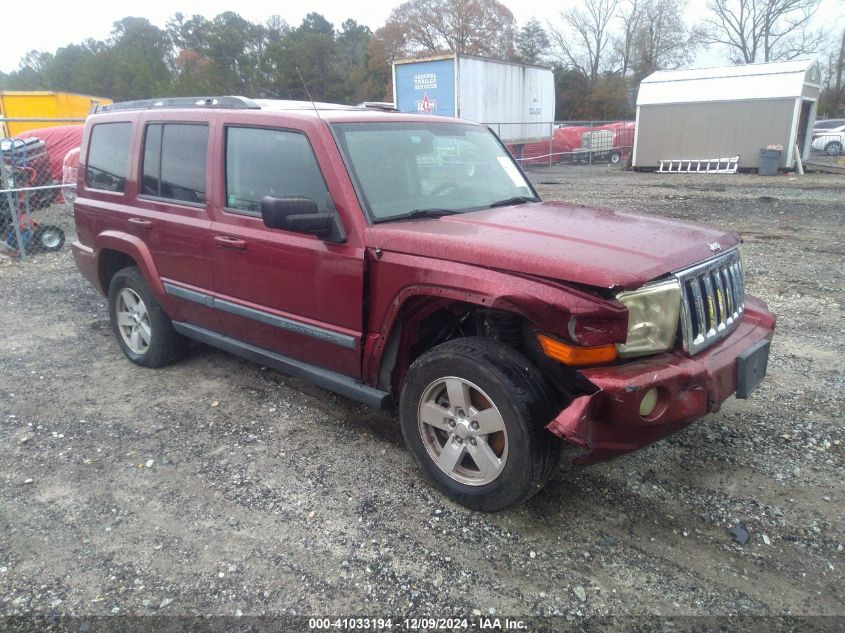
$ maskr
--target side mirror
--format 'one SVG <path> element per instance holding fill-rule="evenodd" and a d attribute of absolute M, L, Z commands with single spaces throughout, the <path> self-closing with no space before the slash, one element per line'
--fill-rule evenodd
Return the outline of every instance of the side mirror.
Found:
<path fill-rule="evenodd" d="M 270 196 L 266 196 L 261 199 L 261 209 L 263 222 L 267 227 L 278 229 L 291 230 L 287 224 L 287 217 L 294 215 L 312 215 L 318 213 L 318 207 L 316 202 L 310 198 L 296 197 L 277 198 Z"/>
<path fill-rule="evenodd" d="M 263 222 L 269 228 L 312 234 L 320 237 L 326 241 L 340 243 L 345 241 L 346 237 L 344 230 L 335 213 L 329 212 L 320 212 L 316 203 L 313 199 L 302 197 L 294 197 L 278 198 L 266 196 L 261 199 L 261 209 Z"/>

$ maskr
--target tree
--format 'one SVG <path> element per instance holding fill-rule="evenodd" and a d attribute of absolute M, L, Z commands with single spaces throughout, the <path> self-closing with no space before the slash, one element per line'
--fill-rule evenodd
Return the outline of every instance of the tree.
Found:
<path fill-rule="evenodd" d="M 7 75 L 0 74 L 0 85 L 5 89 L 35 90 L 40 89 L 64 90 L 112 97 L 118 100 L 149 98 L 157 96 L 187 96 L 217 94 L 242 94 L 255 97 L 307 98 L 299 70 L 314 99 L 348 102 L 386 98 L 385 88 L 389 86 L 390 62 L 405 49 L 405 31 L 393 27 L 380 29 L 381 37 L 374 36 L 367 27 L 350 20 L 344 22 L 338 32 L 321 14 L 309 13 L 298 28 L 292 28 L 278 16 L 272 16 L 263 23 L 254 23 L 233 12 L 224 12 L 210 20 L 201 15 L 173 14 L 163 30 L 140 18 L 125 18 L 115 23 L 110 37 L 103 41 L 91 40 L 62 47 L 54 52 L 32 51 L 22 59 L 20 69 Z"/>
<path fill-rule="evenodd" d="M 582 73 L 571 68 L 558 65 L 554 70 L 556 103 L 555 112 L 555 121 L 577 120 L 592 117 L 591 107 L 588 101 L 590 91 L 587 77 Z"/>
<path fill-rule="evenodd" d="M 614 49 L 620 61 L 621 67 L 621 76 L 626 77 L 631 64 L 631 58 L 633 54 L 634 39 L 639 29 L 643 13 L 642 0 L 628 0 L 627 4 L 619 11 L 619 18 L 622 25 L 622 32 L 614 37 Z"/>
<path fill-rule="evenodd" d="M 641 5 L 641 18 L 635 31 L 632 43 L 632 53 L 630 65 L 634 72 L 634 81 L 637 83 L 656 70 L 667 69 L 677 69 L 692 62 L 695 51 L 704 35 L 698 29 L 689 30 L 682 17 L 687 5 L 686 0 L 645 0 Z"/>
<path fill-rule="evenodd" d="M 367 67 L 368 71 L 367 90 L 370 94 L 375 95 L 374 100 L 380 100 L 393 101 L 391 68 L 394 61 L 409 55 L 407 48 L 407 34 L 404 26 L 396 22 L 388 21 L 385 25 L 374 32 L 368 44 L 368 56 Z"/>
<path fill-rule="evenodd" d="M 736 64 L 788 60 L 817 51 L 823 37 L 822 33 L 810 30 L 810 23 L 818 8 L 820 0 L 710 0 L 707 5 L 710 15 L 704 22 L 706 32 L 705 43 L 722 45 L 728 48 L 731 62 Z"/>
<path fill-rule="evenodd" d="M 368 27 L 357 24 L 356 20 L 349 19 L 342 23 L 341 30 L 336 39 L 336 44 L 338 52 L 339 70 L 344 85 L 343 94 L 343 100 L 356 103 L 367 100 L 376 100 L 381 98 L 380 90 L 373 90 L 372 86 L 368 85 L 369 71 L 369 44 L 372 39 L 372 32 Z"/>
<path fill-rule="evenodd" d="M 342 100 L 345 89 L 339 70 L 340 65 L 334 27 L 321 14 L 309 13 L 301 24 L 276 43 L 268 46 L 267 53 L 268 64 L 272 69 L 272 81 L 268 87 L 268 96 L 280 98 L 308 99 L 309 94 L 315 100 Z"/>
<path fill-rule="evenodd" d="M 626 81 L 616 73 L 605 73 L 599 79 L 595 87 L 590 93 L 587 99 L 588 110 L 587 114 L 588 118 L 603 120 L 609 120 L 625 118 L 631 116 L 632 112 L 628 102 L 628 93 Z"/>
<path fill-rule="evenodd" d="M 473 54 L 505 59 L 512 57 L 515 23 L 512 12 L 497 0 L 410 0 L 393 9 L 386 25 L 404 34 L 406 49 L 422 53 L 435 54 L 446 52 Z"/>
<path fill-rule="evenodd" d="M 839 117 L 845 114 L 845 28 L 840 37 L 838 33 L 831 40 L 825 53 L 821 68 L 823 77 L 822 88 L 819 100 L 817 116 Z"/>
<path fill-rule="evenodd" d="M 564 25 L 563 29 L 550 28 L 550 36 L 562 63 L 582 73 L 588 80 L 588 84 L 591 90 L 595 88 L 600 74 L 604 67 L 611 37 L 611 24 L 615 17 L 620 0 L 580 0 L 581 7 L 571 7 L 560 14 Z"/>
<path fill-rule="evenodd" d="M 530 18 L 516 34 L 515 39 L 515 59 L 521 62 L 531 64 L 537 64 L 541 62 L 547 53 L 550 47 L 550 42 L 548 36 L 539 21 L 535 18 Z"/>
<path fill-rule="evenodd" d="M 101 77 L 105 88 L 110 77 L 111 86 L 107 94 L 118 100 L 126 100 L 147 98 L 158 93 L 161 88 L 169 82 L 170 76 L 166 60 L 170 52 L 170 44 L 165 32 L 153 25 L 145 18 L 128 17 L 115 22 L 110 43 L 100 53 L 101 59 L 108 59 L 109 73 Z"/>
<path fill-rule="evenodd" d="M 213 77 L 214 81 L 213 92 L 219 94 L 248 94 L 255 95 L 260 93 L 259 77 L 264 31 L 262 27 L 246 20 L 236 13 L 228 11 L 217 16 L 201 30 L 205 45 L 204 53 L 213 63 Z"/>

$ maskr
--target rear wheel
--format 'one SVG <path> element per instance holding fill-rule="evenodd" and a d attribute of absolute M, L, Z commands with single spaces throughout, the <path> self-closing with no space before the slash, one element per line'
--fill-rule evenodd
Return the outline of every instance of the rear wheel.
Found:
<path fill-rule="evenodd" d="M 474 509 L 496 511 L 521 503 L 540 490 L 554 473 L 560 460 L 561 441 L 542 427 L 554 416 L 554 406 L 548 386 L 532 365 L 518 352 L 497 342 L 480 338 L 463 338 L 441 344 L 418 358 L 408 371 L 400 400 L 400 421 L 405 440 L 428 480 L 453 500 Z"/>
<path fill-rule="evenodd" d="M 832 141 L 825 146 L 825 151 L 828 155 L 833 156 L 837 156 L 841 154 L 843 149 L 842 143 L 838 141 Z"/>
<path fill-rule="evenodd" d="M 135 266 L 121 269 L 112 277 L 109 287 L 109 313 L 112 326 L 119 345 L 126 356 L 136 364 L 152 368 L 166 365 L 183 358 L 187 352 L 189 341 L 175 331 L 170 320 L 149 290 L 139 270 Z"/>

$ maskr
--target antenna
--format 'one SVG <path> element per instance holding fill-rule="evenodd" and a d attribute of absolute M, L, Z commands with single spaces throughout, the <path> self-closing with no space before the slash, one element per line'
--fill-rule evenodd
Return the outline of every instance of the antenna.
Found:
<path fill-rule="evenodd" d="M 318 118 L 323 121 L 308 88 L 308 87 L 300 71 L 298 66 L 295 66 L 295 69 L 303 85 L 306 94 Z"/>

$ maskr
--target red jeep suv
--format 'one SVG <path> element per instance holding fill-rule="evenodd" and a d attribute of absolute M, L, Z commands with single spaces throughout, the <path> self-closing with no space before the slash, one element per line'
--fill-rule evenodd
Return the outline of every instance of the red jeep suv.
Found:
<path fill-rule="evenodd" d="M 589 463 L 638 449 L 719 408 L 731 394 L 745 399 L 765 374 L 775 319 L 762 302 L 745 294 L 740 242 L 735 234 L 675 221 L 543 201 L 497 137 L 487 127 L 462 120 L 323 104 L 217 97 L 131 102 L 101 107 L 86 122 L 74 212 L 79 236 L 72 249 L 79 269 L 106 296 L 117 343 L 132 362 L 154 368 L 182 358 L 191 338 L 299 377 L 374 407 L 396 408 L 405 440 L 427 479 L 455 501 L 480 510 L 497 510 L 522 502 L 540 489 L 556 471 L 564 440 L 581 448 L 578 463 Z"/>

